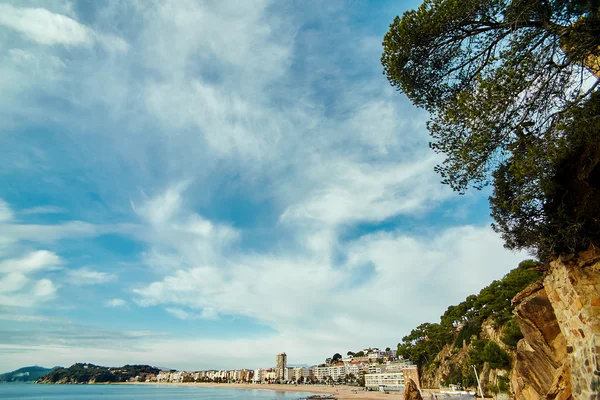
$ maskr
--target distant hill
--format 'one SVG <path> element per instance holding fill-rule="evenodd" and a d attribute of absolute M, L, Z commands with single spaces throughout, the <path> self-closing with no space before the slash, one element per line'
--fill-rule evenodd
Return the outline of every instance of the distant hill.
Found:
<path fill-rule="evenodd" d="M 158 374 L 159 370 L 157 368 L 146 365 L 126 365 L 122 367 L 105 367 L 87 363 L 77 363 L 67 368 L 59 368 L 51 371 L 46 375 L 39 379 L 37 383 L 62 384 L 121 382 L 127 382 L 132 378 Z"/>
<path fill-rule="evenodd" d="M 24 382 L 35 381 L 48 374 L 54 369 L 58 368 L 60 367 L 50 368 L 46 368 L 39 366 L 27 366 L 8 373 L 0 374 L 0 382 Z"/>

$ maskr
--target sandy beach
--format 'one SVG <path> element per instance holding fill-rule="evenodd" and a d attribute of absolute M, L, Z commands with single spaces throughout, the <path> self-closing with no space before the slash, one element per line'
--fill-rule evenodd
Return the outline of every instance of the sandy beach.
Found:
<path fill-rule="evenodd" d="M 202 383 L 158 383 L 160 385 L 178 385 L 185 386 L 214 387 L 257 390 L 268 390 L 292 392 L 306 392 L 315 394 L 332 395 L 339 400 L 360 399 L 368 400 L 373 399 L 403 399 L 403 393 L 394 393 L 386 394 L 382 392 L 370 391 L 365 391 L 358 387 L 346 386 L 309 385 L 264 384 L 224 384 Z M 151 385 L 156 383 L 136 383 L 143 385 Z"/>
<path fill-rule="evenodd" d="M 316 394 L 325 394 L 332 395 L 340 400 L 355 399 L 403 399 L 403 394 L 399 393 L 389 394 L 373 391 L 365 391 L 361 388 L 349 386 L 335 386 L 335 387 L 324 385 L 281 385 L 273 384 L 269 385 L 255 384 L 206 384 L 215 387 L 225 387 L 245 389 L 271 390 L 293 392 L 308 392 Z"/>
<path fill-rule="evenodd" d="M 198 384 L 189 384 L 201 386 L 237 388 L 242 389 L 267 390 L 294 392 L 309 392 L 315 394 L 332 395 L 339 400 L 360 399 L 368 400 L 373 399 L 396 399 L 394 400 L 404 399 L 404 392 L 391 392 L 387 393 L 375 391 L 364 391 L 362 387 L 346 386 L 308 385 L 281 385 L 273 384 L 269 385 L 255 384 L 220 384 L 200 383 Z M 421 394 L 424 400 L 446 400 L 451 399 L 458 400 L 461 398 L 473 399 L 471 396 L 464 396 L 444 394 L 436 389 L 424 389 Z"/>

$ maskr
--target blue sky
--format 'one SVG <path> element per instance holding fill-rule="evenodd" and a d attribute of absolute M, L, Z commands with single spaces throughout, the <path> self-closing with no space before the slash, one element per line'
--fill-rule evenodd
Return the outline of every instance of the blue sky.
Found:
<path fill-rule="evenodd" d="M 142 363 L 185 369 L 269 367 L 278 352 L 287 351 L 290 363 L 316 363 L 331 354 L 371 346 L 392 347 L 418 323 L 436 320 L 450 304 L 455 304 L 515 267 L 526 255 L 503 250 L 501 239 L 491 231 L 486 191 L 459 196 L 441 184 L 432 167 L 442 159 L 428 149 L 427 115 L 388 85 L 379 62 L 382 38 L 393 18 L 419 2 L 349 1 L 303 2 L 238 1 L 28 1 L 0 2 L 0 243 L 0 371 L 28 365 L 69 365 L 80 360 L 107 365 Z"/>

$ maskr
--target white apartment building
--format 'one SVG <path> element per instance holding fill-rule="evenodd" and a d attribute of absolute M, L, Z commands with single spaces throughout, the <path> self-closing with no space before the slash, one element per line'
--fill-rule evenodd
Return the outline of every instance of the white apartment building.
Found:
<path fill-rule="evenodd" d="M 298 381 L 302 376 L 305 380 L 306 380 L 310 378 L 311 374 L 311 369 L 304 367 L 296 367 L 298 368 L 294 368 L 294 380 Z"/>
<path fill-rule="evenodd" d="M 319 381 L 323 381 L 328 376 L 329 376 L 328 372 L 328 368 L 327 366 L 319 367 L 321 366 L 316 366 L 312 368 L 313 374 L 314 377 Z"/>
<path fill-rule="evenodd" d="M 365 374 L 365 387 L 372 389 L 376 389 L 384 391 L 400 391 L 404 390 L 405 384 L 404 380 L 404 376 L 402 372 L 395 372 L 389 373 Z"/>
<path fill-rule="evenodd" d="M 263 373 L 264 369 L 262 369 L 258 368 L 260 369 L 255 369 L 254 372 L 253 379 L 251 379 L 255 382 L 261 382 L 263 379 Z"/>
<path fill-rule="evenodd" d="M 343 379 L 346 374 L 346 369 L 344 364 L 340 364 L 338 365 L 332 365 L 320 367 L 318 366 L 313 367 L 312 371 L 315 378 L 320 381 L 326 380 L 329 376 L 334 380 Z"/>
<path fill-rule="evenodd" d="M 335 382 L 339 379 L 343 379 L 345 377 L 346 373 L 345 367 L 342 363 L 342 365 L 337 365 L 329 366 L 328 368 L 329 376 L 331 376 Z"/>

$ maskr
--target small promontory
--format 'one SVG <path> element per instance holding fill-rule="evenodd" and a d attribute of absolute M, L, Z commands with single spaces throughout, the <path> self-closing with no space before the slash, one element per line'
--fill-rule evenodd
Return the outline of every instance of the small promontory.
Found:
<path fill-rule="evenodd" d="M 37 383 L 54 384 L 71 384 L 94 383 L 126 382 L 138 377 L 143 377 L 147 375 L 158 375 L 159 369 L 146 365 L 126 365 L 122 367 L 105 367 L 87 363 L 77 363 L 67 368 L 59 368 L 52 371 L 38 380 Z"/>

